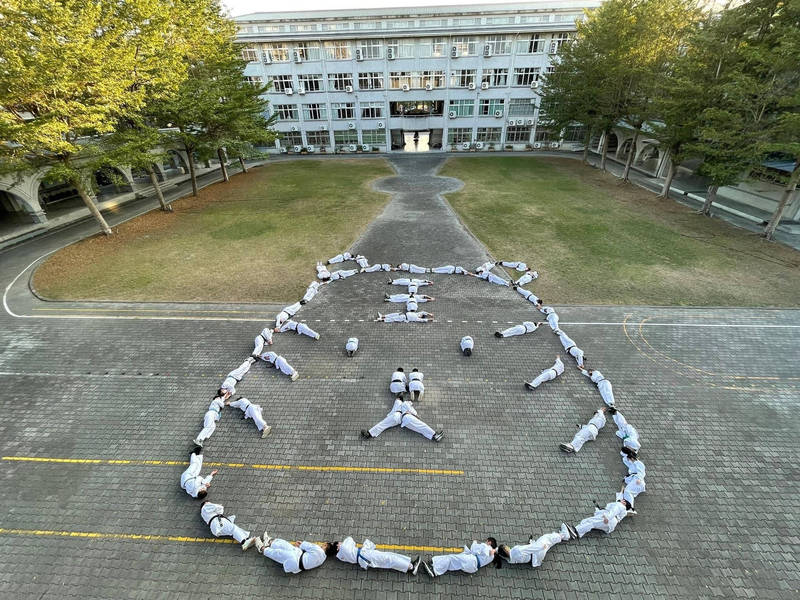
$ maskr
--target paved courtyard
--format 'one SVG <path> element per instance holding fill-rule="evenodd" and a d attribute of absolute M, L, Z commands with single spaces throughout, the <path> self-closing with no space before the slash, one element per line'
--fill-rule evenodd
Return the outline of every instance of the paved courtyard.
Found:
<path fill-rule="evenodd" d="M 40 256 L 86 234 L 94 225 L 84 223 L 0 252 L 0 275 L 6 290 L 0 322 L 0 370 L 4 391 L 0 429 L 0 598 L 408 598 L 431 594 L 449 598 L 607 598 L 794 597 L 800 594 L 800 491 L 798 472 L 800 312 L 794 310 L 565 306 L 550 298 L 563 327 L 613 383 L 618 406 L 641 433 L 648 490 L 636 500 L 637 516 L 626 518 L 612 535 L 595 533 L 553 548 L 540 568 L 510 566 L 436 578 L 362 569 L 333 560 L 302 575 L 286 576 L 275 562 L 211 538 L 198 508 L 177 483 L 211 396 L 224 375 L 252 351 L 252 338 L 276 313 L 276 306 L 41 302 L 28 289 L 29 265 Z M 386 273 L 363 274 L 329 285 L 297 315 L 322 334 L 321 341 L 276 334 L 275 350 L 296 367 L 302 377 L 294 383 L 257 363 L 237 390 L 262 406 L 273 435 L 262 441 L 253 426 L 228 408 L 205 450 L 206 461 L 222 463 L 209 496 L 253 533 L 316 541 L 353 537 L 399 547 L 404 554 L 432 554 L 492 535 L 504 543 L 519 543 L 592 514 L 593 501 L 610 502 L 624 475 L 612 422 L 576 456 L 557 450 L 602 402 L 595 388 L 566 359 L 567 373 L 531 393 L 521 383 L 551 364 L 561 345 L 546 328 L 519 338 L 495 339 L 494 329 L 540 316 L 513 291 L 462 276 L 432 275 L 434 324 L 373 324 L 377 311 L 385 312 Z M 438 195 L 461 184 L 435 175 L 441 157 L 391 156 L 398 175 L 378 182 L 394 199 L 352 248 L 375 262 L 458 264 L 473 268 L 490 257 Z M 438 445 L 396 428 L 367 443 L 357 433 L 382 419 L 391 405 L 387 379 L 397 365 L 425 372 L 426 396 L 417 408 L 423 420 L 446 434 Z M 473 357 L 461 357 L 457 343 L 465 333 L 476 339 Z M 359 336 L 362 348 L 353 359 L 341 351 L 349 336 Z M 495 257 L 527 260 L 535 269 L 536 257 Z"/>

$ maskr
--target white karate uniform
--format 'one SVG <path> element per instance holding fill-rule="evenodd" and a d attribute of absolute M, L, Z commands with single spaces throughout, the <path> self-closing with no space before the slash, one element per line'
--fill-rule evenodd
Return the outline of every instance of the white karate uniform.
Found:
<path fill-rule="evenodd" d="M 533 567 L 537 567 L 541 565 L 549 549 L 560 542 L 569 540 L 569 534 L 565 524 L 559 532 L 554 532 L 542 535 L 536 541 L 532 540 L 527 544 L 514 546 L 510 550 L 510 555 L 509 562 L 513 564 L 520 564 L 530 562 Z"/>
<path fill-rule="evenodd" d="M 478 278 L 483 279 L 489 282 L 497 285 L 506 286 L 510 286 L 510 282 L 494 274 L 487 270 L 478 275 Z"/>
<path fill-rule="evenodd" d="M 405 313 L 400 313 L 396 312 L 394 313 L 390 313 L 383 316 L 383 320 L 388 323 L 397 322 L 406 322 L 406 317 Z"/>
<path fill-rule="evenodd" d="M 523 322 L 522 324 L 513 326 L 509 328 L 502 331 L 502 337 L 509 337 L 523 335 L 527 333 L 532 333 L 538 328 L 538 324 L 534 322 Z"/>
<path fill-rule="evenodd" d="M 546 315 L 546 319 L 548 322 L 552 330 L 555 331 L 559 328 L 559 318 L 556 312 L 551 306 L 545 306 L 539 309 L 542 313 Z"/>
<path fill-rule="evenodd" d="M 289 376 L 293 376 L 296 371 L 293 367 L 290 366 L 284 357 L 278 355 L 274 352 L 269 351 L 262 354 L 259 358 L 273 365 L 283 373 Z"/>
<path fill-rule="evenodd" d="M 526 263 L 519 261 L 501 261 L 500 264 L 505 267 L 512 268 L 516 269 L 517 271 L 524 272 L 528 269 Z"/>
<path fill-rule="evenodd" d="M 639 475 L 644 478 L 646 474 L 646 469 L 644 463 L 638 459 L 634 461 L 628 457 L 625 453 L 621 452 L 622 460 L 625 465 L 628 469 L 628 475 Z"/>
<path fill-rule="evenodd" d="M 356 545 L 352 537 L 348 537 L 339 544 L 339 549 L 336 556 L 341 561 L 359 565 L 363 569 L 373 568 L 392 569 L 402 572 L 408 572 L 411 566 L 411 561 L 410 557 L 396 553 L 377 550 L 374 543 L 368 539 L 365 539 L 360 550 Z"/>
<path fill-rule="evenodd" d="M 593 516 L 583 519 L 576 527 L 578 534 L 581 538 L 592 529 L 598 529 L 607 533 L 612 533 L 618 524 L 627 514 L 627 508 L 618 500 L 622 499 L 622 493 L 617 493 L 617 500 L 607 504 L 604 509 L 596 509 Z"/>
<path fill-rule="evenodd" d="M 407 293 L 402 293 L 400 294 L 394 294 L 390 295 L 386 298 L 388 302 L 396 303 L 407 302 L 411 295 Z"/>
<path fill-rule="evenodd" d="M 241 409 L 244 413 L 245 419 L 252 419 L 256 425 L 259 431 L 263 431 L 267 424 L 262 415 L 262 408 L 258 405 L 252 403 L 246 398 L 241 398 L 235 401 L 229 403 L 230 406 Z"/>
<path fill-rule="evenodd" d="M 374 264 L 368 267 L 364 267 L 364 272 L 372 272 L 387 271 L 391 271 L 392 267 L 389 263 L 383 263 L 381 264 Z"/>
<path fill-rule="evenodd" d="M 613 415 L 613 419 L 618 428 L 616 433 L 617 437 L 621 438 L 624 446 L 638 452 L 641 446 L 637 430 L 630 424 L 626 420 L 622 413 L 617 412 Z"/>
<path fill-rule="evenodd" d="M 416 312 L 418 309 L 418 302 L 415 296 L 410 296 L 406 303 L 406 312 Z"/>
<path fill-rule="evenodd" d="M 495 264 L 494 262 L 486 262 L 480 266 L 476 269 L 476 273 L 480 274 L 486 271 L 489 271 L 494 268 Z"/>
<path fill-rule="evenodd" d="M 196 439 L 202 443 L 210 437 L 214 432 L 216 428 L 216 425 L 220 418 L 220 413 L 225 404 L 221 398 L 214 398 L 204 416 L 203 428 Z"/>
<path fill-rule="evenodd" d="M 316 267 L 318 279 L 323 280 L 330 279 L 331 275 L 329 270 L 321 263 L 318 263 Z"/>
<path fill-rule="evenodd" d="M 326 555 L 323 549 L 319 546 L 311 542 L 303 541 L 298 548 L 287 541 L 279 538 L 272 540 L 271 545 L 264 548 L 263 552 L 264 556 L 282 564 L 286 573 L 299 573 L 303 570 L 309 570 L 317 567 L 324 563 Z M 301 559 L 303 568 L 301 570 L 300 563 Z"/>
<path fill-rule="evenodd" d="M 549 368 L 542 371 L 530 384 L 534 388 L 536 388 L 543 383 L 549 381 L 553 380 L 564 372 L 564 366 L 560 358 L 557 358 L 552 367 Z"/>
<path fill-rule="evenodd" d="M 228 517 L 224 516 L 224 505 L 207 502 L 201 508 L 201 517 L 209 526 L 212 534 L 216 537 L 228 536 L 234 538 L 240 544 L 250 537 L 250 532 L 243 529 L 235 524 L 235 515 Z"/>
<path fill-rule="evenodd" d="M 282 333 L 288 331 L 294 331 L 300 335 L 305 335 L 312 338 L 318 339 L 320 335 L 304 323 L 295 321 L 290 319 L 281 326 L 279 331 Z"/>
<path fill-rule="evenodd" d="M 400 371 L 394 371 L 391 378 L 390 388 L 390 392 L 394 394 L 399 394 L 405 392 L 407 388 L 407 378 L 404 372 Z"/>
<path fill-rule="evenodd" d="M 411 402 L 402 400 L 397 398 L 391 410 L 384 419 L 370 429 L 369 432 L 372 437 L 377 437 L 385 430 L 399 425 L 403 428 L 406 428 L 421 434 L 428 439 L 432 439 L 435 431 L 417 417 L 417 413 Z"/>
<path fill-rule="evenodd" d="M 271 345 L 273 338 L 273 332 L 272 328 L 267 327 L 262 330 L 259 335 L 255 337 L 254 342 L 254 349 L 252 353 L 254 355 L 260 355 L 263 351 L 265 345 Z"/>
<path fill-rule="evenodd" d="M 329 264 L 340 263 L 346 260 L 350 260 L 354 257 L 348 252 L 337 255 L 327 261 Z"/>
<path fill-rule="evenodd" d="M 466 270 L 461 266 L 447 265 L 431 268 L 431 272 L 441 274 L 465 274 Z"/>
<path fill-rule="evenodd" d="M 356 274 L 359 270 L 353 269 L 349 270 L 342 270 L 334 271 L 331 275 L 331 281 L 335 281 L 340 279 L 344 279 L 351 276 Z"/>
<path fill-rule="evenodd" d="M 206 486 L 212 481 L 213 475 L 209 474 L 207 477 L 203 478 L 199 475 L 202 469 L 203 459 L 203 454 L 190 454 L 190 462 L 189 466 L 182 474 L 180 480 L 181 487 L 192 497 L 196 498 L 201 487 Z"/>
<path fill-rule="evenodd" d="M 302 306 L 299 301 L 295 303 L 284 308 L 282 310 L 276 317 L 276 327 L 281 327 L 281 325 L 293 316 L 300 310 Z"/>
<path fill-rule="evenodd" d="M 461 338 L 460 346 L 462 353 L 467 349 L 473 350 L 474 346 L 474 339 L 470 336 L 465 336 Z"/>
<path fill-rule="evenodd" d="M 575 359 L 578 366 L 582 368 L 584 367 L 584 353 L 566 333 L 559 329 L 555 329 L 555 333 L 559 336 L 559 339 L 565 351 Z"/>
<path fill-rule="evenodd" d="M 461 570 L 467 573 L 475 573 L 479 568 L 492 562 L 493 558 L 491 552 L 492 548 L 486 543 L 480 543 L 474 540 L 471 547 L 464 546 L 464 552 L 457 554 L 434 556 L 432 560 L 434 574 L 438 576 L 449 571 Z"/>
<path fill-rule="evenodd" d="M 354 259 L 360 267 L 365 269 L 369 267 L 369 263 L 367 259 L 362 255 L 358 254 Z"/>
<path fill-rule="evenodd" d="M 606 423 L 606 418 L 604 412 L 600 410 L 598 410 L 586 425 L 584 425 L 578 430 L 570 444 L 574 447 L 575 452 L 579 452 L 583 445 L 588 441 L 595 441 L 600 429 L 604 427 Z"/>
<path fill-rule="evenodd" d="M 236 393 L 235 389 L 235 385 L 240 382 L 246 373 L 250 371 L 251 363 L 249 360 L 245 360 L 241 365 L 229 373 L 219 388 L 229 391 L 232 396 Z"/>
<path fill-rule="evenodd" d="M 424 393 L 424 383 L 423 385 L 424 373 L 417 371 L 412 371 L 408 377 L 408 390 L 411 392 L 419 392 L 421 396 Z"/>
<path fill-rule="evenodd" d="M 316 281 L 312 281 L 309 285 L 303 297 L 303 301 L 306 303 L 312 300 L 318 292 L 320 287 L 321 283 Z"/>
<path fill-rule="evenodd" d="M 586 376 L 589 377 L 592 382 L 595 383 L 606 405 L 610 406 L 614 406 L 615 401 L 614 398 L 612 385 L 603 375 L 599 370 L 594 370 L 590 373 L 582 368 L 581 373 Z"/>
<path fill-rule="evenodd" d="M 430 313 L 423 311 L 415 312 L 417 311 L 411 311 L 405 313 L 406 322 L 428 322 L 430 319 Z"/>
<path fill-rule="evenodd" d="M 537 305 L 540 301 L 539 297 L 532 292 L 521 287 L 518 287 L 516 291 L 521 295 L 527 300 L 533 304 Z"/>
<path fill-rule="evenodd" d="M 409 264 L 408 266 L 408 270 L 410 273 L 419 274 L 423 274 L 429 272 L 429 268 L 419 266 L 414 264 Z"/>
<path fill-rule="evenodd" d="M 354 337 L 350 337 L 347 341 L 345 348 L 347 352 L 352 354 L 356 352 L 358 348 L 359 342 L 358 338 Z"/>
<path fill-rule="evenodd" d="M 538 271 L 528 271 L 518 278 L 514 283 L 518 286 L 522 286 L 526 285 L 534 280 L 538 278 Z"/>

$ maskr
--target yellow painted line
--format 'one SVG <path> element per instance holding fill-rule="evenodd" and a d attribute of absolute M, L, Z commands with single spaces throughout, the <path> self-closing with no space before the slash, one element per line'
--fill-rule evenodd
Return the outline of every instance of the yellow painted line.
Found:
<path fill-rule="evenodd" d="M 31 310 L 38 311 L 68 311 L 91 312 L 147 312 L 170 313 L 203 313 L 214 314 L 221 313 L 244 314 L 262 314 L 274 312 L 275 311 L 264 311 L 250 310 L 246 311 L 238 310 L 201 310 L 155 309 L 136 308 L 134 309 L 114 308 L 97 308 L 43 307 L 36 307 Z"/>
<path fill-rule="evenodd" d="M 56 530 L 46 530 L 12 529 L 0 528 L 0 535 L 19 535 L 87 539 L 114 540 L 149 541 L 161 541 L 189 543 L 239 544 L 230 538 L 225 538 L 157 535 L 128 533 L 112 533 Z M 440 553 L 460 553 L 464 548 L 456 547 L 422 546 L 376 544 L 376 548 L 381 550 Z M 320 545 L 325 542 L 313 542 Z"/>
<path fill-rule="evenodd" d="M 208 467 L 245 468 L 267 470 L 289 470 L 327 472 L 384 473 L 438 475 L 450 475 L 459 476 L 464 475 L 464 470 L 448 469 L 424 469 L 402 468 L 307 465 L 254 464 L 213 462 L 204 462 Z M 89 459 L 42 457 L 12 456 L 2 456 L 1 459 L 6 461 L 44 463 L 107 465 L 159 466 L 188 466 L 188 461 L 146 460 L 102 459 Z"/>

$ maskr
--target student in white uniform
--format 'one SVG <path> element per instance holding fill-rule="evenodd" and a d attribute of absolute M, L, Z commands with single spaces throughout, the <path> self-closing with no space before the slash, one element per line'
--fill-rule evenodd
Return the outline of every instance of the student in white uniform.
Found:
<path fill-rule="evenodd" d="M 582 349 L 579 348 L 576 344 L 566 333 L 559 329 L 555 329 L 554 333 L 559 336 L 559 339 L 566 353 L 575 359 L 578 367 L 582 369 L 584 367 L 585 355 Z"/>
<path fill-rule="evenodd" d="M 385 569 L 390 569 L 402 572 L 406 572 L 416 575 L 422 558 L 418 556 L 412 561 L 410 557 L 396 553 L 377 550 L 375 545 L 370 539 L 365 539 L 360 549 L 352 537 L 348 537 L 337 544 L 337 552 L 336 556 L 340 561 L 355 564 L 366 570 L 370 568 Z"/>
<path fill-rule="evenodd" d="M 300 302 L 297 302 L 282 309 L 282 310 L 276 317 L 275 328 L 278 328 L 293 316 L 300 310 L 302 306 Z"/>
<path fill-rule="evenodd" d="M 405 313 L 396 312 L 394 313 L 389 313 L 385 315 L 381 313 L 377 313 L 377 318 L 373 321 L 378 322 L 383 322 L 392 323 L 403 322 L 403 323 L 407 322 Z"/>
<path fill-rule="evenodd" d="M 358 273 L 358 269 L 352 269 L 350 270 L 340 270 L 332 272 L 330 280 L 334 281 L 347 278 L 354 275 Z"/>
<path fill-rule="evenodd" d="M 423 385 L 424 374 L 415 367 L 409 375 L 408 386 L 408 390 L 410 394 L 410 400 L 419 402 L 424 394 L 424 383 Z"/>
<path fill-rule="evenodd" d="M 460 266 L 450 265 L 444 265 L 439 267 L 435 267 L 431 269 L 431 272 L 441 274 L 455 274 L 472 275 L 476 274 L 472 273 Z"/>
<path fill-rule="evenodd" d="M 312 329 L 304 323 L 295 321 L 290 319 L 274 330 L 277 332 L 295 331 L 299 335 L 305 335 L 316 340 L 320 340 L 320 334 Z"/>
<path fill-rule="evenodd" d="M 535 332 L 539 326 L 545 322 L 532 322 L 526 321 L 519 325 L 513 326 L 502 331 L 496 331 L 494 335 L 499 338 L 503 338 L 523 335 L 527 333 Z"/>
<path fill-rule="evenodd" d="M 265 327 L 254 339 L 254 349 L 251 356 L 257 359 L 264 350 L 265 345 L 273 345 L 273 329 L 269 327 Z"/>
<path fill-rule="evenodd" d="M 226 402 L 227 405 L 243 410 L 243 419 L 252 419 L 261 433 L 261 439 L 265 438 L 270 434 L 272 427 L 267 424 L 263 417 L 262 408 L 258 405 L 251 403 L 247 398 L 241 397 L 236 400 L 231 402 L 230 400 Z"/>
<path fill-rule="evenodd" d="M 209 527 L 212 534 L 216 537 L 232 537 L 241 545 L 242 551 L 246 551 L 255 544 L 256 537 L 250 537 L 250 532 L 243 529 L 235 524 L 235 515 L 227 516 L 224 515 L 224 506 L 219 504 L 215 504 L 208 501 L 204 501 L 201 506 L 201 517 Z"/>
<path fill-rule="evenodd" d="M 608 534 L 614 531 L 619 522 L 629 514 L 635 514 L 629 501 L 623 498 L 622 493 L 616 493 L 616 501 L 608 503 L 604 508 L 597 506 L 593 516 L 584 519 L 579 523 L 575 527 L 579 537 L 583 537 L 587 533 L 593 529 L 598 529 Z"/>
<path fill-rule="evenodd" d="M 399 367 L 392 373 L 390 384 L 390 393 L 394 394 L 397 397 L 401 397 L 407 390 L 407 386 L 408 380 L 403 368 Z"/>
<path fill-rule="evenodd" d="M 388 272 L 393 270 L 392 265 L 387 263 L 380 263 L 378 264 L 374 264 L 368 267 L 362 269 L 362 272 L 366 272 L 370 273 L 375 272 L 384 271 Z"/>
<path fill-rule="evenodd" d="M 347 340 L 345 348 L 347 355 L 350 357 L 354 356 L 354 355 L 358 349 L 359 341 L 357 337 L 352 337 Z"/>
<path fill-rule="evenodd" d="M 343 254 L 336 255 L 327 261 L 327 264 L 331 264 L 340 263 L 348 260 L 352 260 L 353 256 L 348 252 L 344 252 Z"/>
<path fill-rule="evenodd" d="M 500 558 L 496 554 L 497 543 L 495 538 L 490 537 L 484 542 L 473 541 L 470 547 L 464 546 L 464 551 L 458 554 L 434 556 L 430 562 L 426 561 L 422 563 L 427 573 L 432 577 L 439 576 L 449 571 L 462 571 L 468 573 L 475 573 L 480 568 L 494 562 Z"/>
<path fill-rule="evenodd" d="M 527 272 L 531 270 L 524 262 L 518 261 L 496 261 L 495 266 L 499 265 L 505 267 L 509 268 L 513 268 L 520 272 Z"/>
<path fill-rule="evenodd" d="M 476 277 L 487 281 L 493 284 L 509 287 L 511 284 L 509 281 L 502 278 L 487 270 L 480 273 L 476 275 Z"/>
<path fill-rule="evenodd" d="M 543 304 L 542 300 L 532 292 L 521 287 L 517 286 L 512 286 L 515 290 L 527 300 L 533 304 L 538 308 L 541 308 Z"/>
<path fill-rule="evenodd" d="M 625 452 L 621 452 L 622 460 L 625 465 L 628 469 L 628 474 L 624 480 L 623 494 L 629 494 L 631 499 L 646 491 L 645 477 L 646 473 L 646 469 L 644 464 L 641 460 L 630 458 Z"/>
<path fill-rule="evenodd" d="M 261 359 L 278 369 L 284 374 L 289 376 L 293 381 L 299 378 L 299 373 L 290 365 L 288 363 L 284 357 L 278 355 L 273 351 L 263 353 L 260 357 Z"/>
<path fill-rule="evenodd" d="M 255 544 L 258 551 L 265 556 L 281 564 L 285 573 L 295 574 L 318 567 L 323 564 L 328 556 L 334 556 L 336 552 L 336 542 L 327 542 L 320 546 L 314 543 L 306 541 L 300 542 L 291 542 L 278 538 L 270 538 L 265 531 L 263 538 L 256 538 Z"/>
<path fill-rule="evenodd" d="M 613 408 L 609 410 L 618 429 L 616 435 L 622 440 L 623 446 L 628 448 L 637 454 L 641 447 L 638 431 L 629 423 L 628 423 L 623 415 L 615 409 Z"/>
<path fill-rule="evenodd" d="M 553 308 L 549 306 L 545 306 L 540 308 L 539 307 L 540 312 L 546 315 L 546 319 L 554 333 L 559 327 L 559 316 Z"/>
<path fill-rule="evenodd" d="M 580 451 L 582 447 L 586 442 L 595 440 L 599 432 L 606 424 L 605 407 L 597 410 L 586 425 L 581 426 L 570 443 L 561 443 L 559 448 L 563 451 L 569 453 L 575 453 Z"/>
<path fill-rule="evenodd" d="M 426 273 L 430 271 L 430 269 L 413 264 L 407 263 L 401 263 L 395 266 L 393 271 L 402 271 L 409 272 L 415 274 L 422 274 Z"/>
<path fill-rule="evenodd" d="M 204 443 L 215 431 L 217 422 L 219 421 L 221 411 L 224 406 L 224 402 L 221 397 L 217 396 L 212 399 L 204 418 L 203 427 L 193 442 L 197 446 L 202 448 Z"/>
<path fill-rule="evenodd" d="M 302 299 L 299 301 L 301 305 L 305 305 L 315 297 L 318 292 L 320 287 L 326 282 L 312 281 L 309 285 Z"/>
<path fill-rule="evenodd" d="M 580 371 L 583 375 L 589 377 L 590 379 L 597 387 L 603 400 L 607 406 L 613 407 L 615 403 L 611 382 L 607 380 L 599 370 L 591 369 L 586 370 L 581 368 Z"/>
<path fill-rule="evenodd" d="M 316 267 L 318 279 L 324 282 L 330 281 L 331 274 L 327 267 L 321 263 L 318 262 Z"/>
<path fill-rule="evenodd" d="M 467 335 L 467 336 L 462 337 L 460 344 L 461 350 L 464 356 L 471 356 L 474 346 L 474 341 L 471 336 Z"/>
<path fill-rule="evenodd" d="M 377 437 L 387 429 L 398 426 L 409 429 L 424 436 L 428 439 L 437 442 L 441 441 L 444 432 L 441 430 L 437 432 L 417 417 L 417 413 L 410 401 L 405 401 L 399 396 L 395 401 L 393 407 L 384 419 L 368 430 L 361 430 L 361 436 L 363 439 L 370 440 Z"/>
<path fill-rule="evenodd" d="M 366 269 L 369 267 L 369 263 L 366 257 L 360 254 L 354 258 L 354 259 L 361 269 Z"/>
<path fill-rule="evenodd" d="M 489 271 L 495 266 L 495 262 L 491 261 L 490 261 L 483 264 L 476 268 L 475 272 L 476 274 L 480 274 L 484 272 Z"/>
<path fill-rule="evenodd" d="M 560 355 L 556 355 L 555 361 L 552 367 L 544 370 L 531 382 L 525 382 L 526 388 L 533 390 L 539 387 L 542 383 L 553 380 L 564 372 L 564 365 L 560 358 Z"/>
<path fill-rule="evenodd" d="M 418 303 L 423 303 L 433 301 L 435 300 L 435 298 L 424 294 L 415 294 L 401 293 L 399 294 L 385 294 L 384 300 L 385 302 L 398 303 L 407 302 L 412 296 L 416 299 Z"/>
<path fill-rule="evenodd" d="M 212 470 L 208 476 L 204 477 L 200 475 L 202 468 L 203 460 L 203 456 L 199 447 L 190 454 L 190 462 L 189 466 L 182 474 L 180 480 L 181 488 L 185 490 L 191 497 L 201 499 L 207 495 L 207 491 L 211 486 L 211 482 L 213 478 L 218 472 L 218 470 Z"/>
<path fill-rule="evenodd" d="M 407 286 L 425 287 L 423 286 L 433 285 L 433 282 L 429 280 L 424 280 L 413 278 L 397 278 L 388 280 L 389 285 Z"/>
<path fill-rule="evenodd" d="M 434 314 L 426 311 L 411 311 L 413 312 L 397 313 L 391 313 L 384 315 L 380 312 L 374 322 L 385 322 L 389 323 L 398 322 L 430 322 L 434 320 Z"/>
<path fill-rule="evenodd" d="M 498 555 L 512 564 L 520 564 L 529 563 L 534 567 L 541 566 L 548 551 L 555 545 L 564 541 L 577 538 L 577 532 L 572 528 L 566 524 L 562 523 L 560 531 L 545 534 L 536 539 L 531 535 L 528 544 L 516 545 L 510 548 L 506 545 L 500 545 L 498 548 Z"/>
<path fill-rule="evenodd" d="M 248 357 L 242 364 L 227 375 L 216 394 L 225 400 L 236 393 L 235 385 L 239 383 L 247 372 L 249 372 L 251 365 L 257 360 L 253 357 Z"/>

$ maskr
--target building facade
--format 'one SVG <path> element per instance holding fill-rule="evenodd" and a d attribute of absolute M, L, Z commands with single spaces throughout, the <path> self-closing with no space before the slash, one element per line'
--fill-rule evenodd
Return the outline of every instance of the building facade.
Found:
<path fill-rule="evenodd" d="M 539 118 L 539 78 L 550 70 L 561 46 L 575 33 L 575 22 L 584 18 L 584 10 L 599 6 L 601 0 L 558 0 L 526 3 L 302 12 L 255 13 L 235 18 L 243 58 L 248 61 L 244 75 L 256 85 L 272 83 L 268 95 L 281 137 L 274 151 L 313 152 L 400 151 L 551 148 L 580 137 L 578 132 L 550 132 L 537 125 Z"/>

